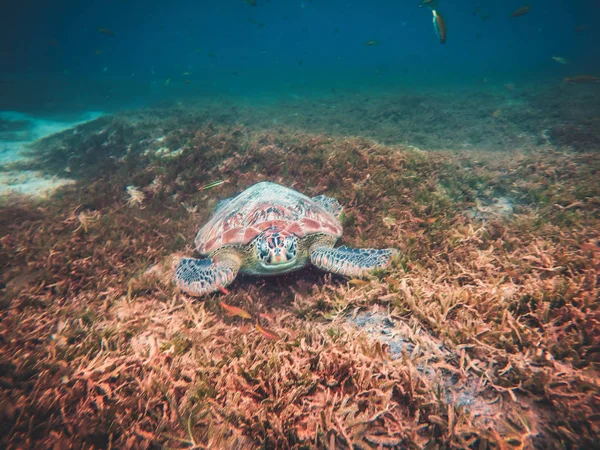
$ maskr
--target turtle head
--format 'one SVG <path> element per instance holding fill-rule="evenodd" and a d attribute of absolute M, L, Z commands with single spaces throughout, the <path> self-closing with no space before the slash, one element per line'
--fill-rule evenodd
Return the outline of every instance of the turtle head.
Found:
<path fill-rule="evenodd" d="M 285 231 L 273 229 L 268 229 L 261 233 L 255 240 L 254 246 L 258 263 L 265 269 L 276 273 L 286 269 L 296 264 L 297 250 L 297 243 L 298 239 L 295 235 Z"/>

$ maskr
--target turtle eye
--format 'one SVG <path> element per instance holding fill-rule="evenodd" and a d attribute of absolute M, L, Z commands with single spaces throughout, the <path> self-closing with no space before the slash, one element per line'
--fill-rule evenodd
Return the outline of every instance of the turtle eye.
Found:
<path fill-rule="evenodd" d="M 269 247 L 266 241 L 262 239 L 257 247 L 258 253 L 259 258 L 265 260 L 267 259 L 270 253 Z"/>
<path fill-rule="evenodd" d="M 286 255 L 288 259 L 290 259 L 295 258 L 297 251 L 297 246 L 296 241 L 298 240 L 294 237 L 289 237 L 285 239 L 285 243 Z"/>

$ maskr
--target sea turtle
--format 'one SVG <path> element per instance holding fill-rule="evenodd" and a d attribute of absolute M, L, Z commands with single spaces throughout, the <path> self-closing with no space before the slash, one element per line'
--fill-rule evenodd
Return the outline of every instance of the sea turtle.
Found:
<path fill-rule="evenodd" d="M 182 258 L 175 269 L 175 283 L 185 292 L 191 295 L 200 296 L 223 288 L 233 282 L 238 273 L 254 275 L 273 275 L 286 273 L 300 269 L 311 263 L 319 269 L 351 277 L 364 277 L 374 269 L 388 267 L 391 258 L 397 251 L 393 249 L 356 249 L 345 247 L 332 248 L 342 234 L 342 226 L 339 220 L 342 208 L 337 200 L 321 195 L 311 198 L 289 188 L 270 182 L 260 182 L 247 189 L 235 197 L 219 202 L 215 214 L 199 231 L 195 240 L 196 249 L 205 259 Z"/>

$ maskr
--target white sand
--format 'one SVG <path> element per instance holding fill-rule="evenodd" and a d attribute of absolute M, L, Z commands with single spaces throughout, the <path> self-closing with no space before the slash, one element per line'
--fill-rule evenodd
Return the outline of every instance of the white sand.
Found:
<path fill-rule="evenodd" d="M 8 164 L 26 160 L 27 156 L 24 153 L 33 142 L 44 137 L 72 128 L 77 125 L 93 120 L 101 116 L 101 112 L 89 112 L 81 115 L 74 121 L 60 121 L 47 118 L 41 118 L 29 116 L 23 113 L 10 111 L 0 111 L 0 120 L 15 121 L 23 121 L 27 122 L 24 127 L 13 131 L 0 129 L 0 197 L 5 197 L 13 195 L 33 197 L 44 197 L 51 194 L 59 187 L 74 182 L 74 180 L 48 176 L 40 172 L 30 171 L 12 170 L 4 166 Z"/>

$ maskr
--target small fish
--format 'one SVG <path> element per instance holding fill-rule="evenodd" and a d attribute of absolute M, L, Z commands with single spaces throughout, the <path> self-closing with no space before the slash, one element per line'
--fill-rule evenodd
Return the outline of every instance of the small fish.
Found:
<path fill-rule="evenodd" d="M 364 43 L 365 46 L 380 46 L 381 44 L 381 42 L 377 40 L 369 40 Z"/>
<path fill-rule="evenodd" d="M 228 295 L 230 293 L 226 288 L 222 286 L 218 286 L 218 288 L 223 294 Z"/>
<path fill-rule="evenodd" d="M 530 6 L 526 5 L 526 6 L 521 7 L 515 11 L 510 15 L 513 17 L 518 17 L 526 14 L 530 12 Z"/>
<path fill-rule="evenodd" d="M 255 7 L 253 6 L 257 6 L 257 4 L 256 0 L 243 0 L 243 2 L 249 5 Z"/>
<path fill-rule="evenodd" d="M 169 77 L 165 79 L 163 83 L 165 87 L 168 87 L 170 85 L 171 79 L 170 77 Z"/>
<path fill-rule="evenodd" d="M 445 45 L 446 39 L 446 30 L 447 30 L 445 21 L 441 15 L 437 10 L 433 9 L 432 11 L 433 15 L 433 21 L 434 29 L 441 43 Z"/>
<path fill-rule="evenodd" d="M 185 82 L 183 83 L 187 84 L 191 84 L 191 80 L 187 79 L 183 81 Z"/>
<path fill-rule="evenodd" d="M 600 82 L 600 78 L 593 76 L 585 75 L 581 75 L 583 76 L 568 77 L 564 78 L 564 82 L 568 83 L 581 84 L 587 84 L 596 83 Z"/>
<path fill-rule="evenodd" d="M 497 118 L 501 117 L 502 113 L 502 109 L 500 108 L 496 110 L 491 114 L 492 117 Z"/>
<path fill-rule="evenodd" d="M 418 6 L 421 7 L 425 7 L 436 8 L 437 6 L 437 0 L 422 0 L 419 4 Z"/>
<path fill-rule="evenodd" d="M 268 339 L 275 340 L 279 340 L 280 336 L 276 333 L 273 331 L 266 328 L 261 327 L 257 322 L 255 325 L 257 331 L 261 334 Z"/>
<path fill-rule="evenodd" d="M 587 26 L 585 25 L 580 25 L 576 27 L 575 27 L 574 31 L 577 32 L 581 32 L 586 30 L 587 28 Z"/>
<path fill-rule="evenodd" d="M 108 71 L 108 67 L 104 67 L 102 72 L 105 73 Z"/>
<path fill-rule="evenodd" d="M 247 312 L 241 308 L 229 305 L 221 301 L 219 304 L 225 310 L 227 315 L 231 317 L 234 316 L 238 316 L 244 319 L 251 319 L 252 316 Z"/>
<path fill-rule="evenodd" d="M 99 28 L 96 30 L 103 34 L 110 37 L 116 37 L 116 35 L 112 30 L 105 28 Z"/>
<path fill-rule="evenodd" d="M 192 74 L 191 72 L 185 72 L 181 75 L 186 76 L 188 76 Z"/>
<path fill-rule="evenodd" d="M 562 57 L 552 56 L 552 59 L 557 62 L 561 64 L 568 64 L 570 63 L 567 59 Z"/>
<path fill-rule="evenodd" d="M 275 318 L 275 316 L 274 314 L 260 313 L 259 316 L 260 317 L 265 319 L 271 322 L 273 322 Z"/>
<path fill-rule="evenodd" d="M 361 287 L 364 286 L 369 285 L 370 283 L 369 281 L 360 279 L 350 279 L 348 283 L 353 286 Z"/>
<path fill-rule="evenodd" d="M 97 55 L 100 55 L 104 53 L 104 51 L 99 49 L 95 50 L 95 54 Z"/>
<path fill-rule="evenodd" d="M 225 180 L 217 180 L 201 187 L 200 190 L 202 191 L 211 189 L 219 186 L 225 183 L 227 181 Z"/>

